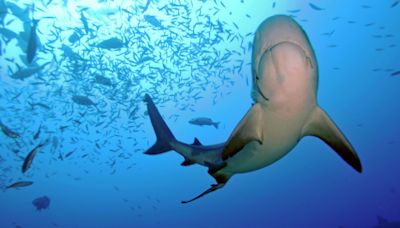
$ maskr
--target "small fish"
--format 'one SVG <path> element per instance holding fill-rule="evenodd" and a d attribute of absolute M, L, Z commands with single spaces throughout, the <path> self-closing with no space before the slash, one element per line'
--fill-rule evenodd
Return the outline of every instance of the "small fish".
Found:
<path fill-rule="evenodd" d="M 2 36 L 2 37 L 6 39 L 6 43 L 7 43 L 12 39 L 18 39 L 19 37 L 19 35 L 13 31 L 6 28 L 0 28 L 0 33 Z"/>
<path fill-rule="evenodd" d="M 324 8 L 322 8 L 312 3 L 309 3 L 309 6 L 313 9 L 319 11 L 324 10 Z"/>
<path fill-rule="evenodd" d="M 68 40 L 70 43 L 74 43 L 80 40 L 83 34 L 81 30 L 79 29 L 75 29 L 75 31 L 69 36 Z"/>
<path fill-rule="evenodd" d="M 18 181 L 20 182 L 16 182 L 6 187 L 6 189 L 16 188 L 25 187 L 29 186 L 33 184 L 33 182 L 29 181 Z"/>
<path fill-rule="evenodd" d="M 28 154 L 24 160 L 24 162 L 22 166 L 22 173 L 24 173 L 29 169 L 31 165 L 33 160 L 37 153 L 43 146 L 47 144 L 48 141 L 45 142 L 38 145 L 28 153 Z"/>
<path fill-rule="evenodd" d="M 104 40 L 98 44 L 97 43 L 97 47 L 104 49 L 119 49 L 124 47 L 125 45 L 125 43 L 121 40 L 118 38 L 114 37 L 106 40 Z"/>
<path fill-rule="evenodd" d="M 147 3 L 146 4 L 143 8 L 142 14 L 147 11 L 148 8 L 151 2 L 151 0 L 147 0 Z"/>
<path fill-rule="evenodd" d="M 151 15 L 145 15 L 144 18 L 147 22 L 155 27 L 162 28 L 164 28 L 161 23 L 155 16 Z"/>
<path fill-rule="evenodd" d="M 79 105 L 86 106 L 93 106 L 98 110 L 96 111 L 100 111 L 97 106 L 96 103 L 94 103 L 91 99 L 86 96 L 79 95 L 75 95 L 72 97 L 72 101 L 77 104 Z M 80 125 L 80 122 L 79 123 Z"/>
<path fill-rule="evenodd" d="M 12 78 L 15 79 L 23 80 L 32 76 L 35 74 L 40 72 L 43 68 L 49 64 L 49 63 L 50 62 L 46 63 L 41 66 L 29 66 L 26 68 L 22 68 L 20 69 L 16 72 L 9 76 Z"/>
<path fill-rule="evenodd" d="M 60 126 L 59 128 L 62 133 L 66 128 L 70 127 L 66 125 L 64 126 Z"/>
<path fill-rule="evenodd" d="M 27 52 L 26 50 L 27 56 L 27 60 L 29 64 L 31 64 L 36 55 L 37 49 L 37 42 L 38 44 L 36 30 L 39 20 L 33 20 L 33 26 L 31 27 L 30 34 L 28 41 Z"/>
<path fill-rule="evenodd" d="M 295 10 L 287 10 L 287 12 L 292 13 L 298 13 L 302 10 L 298 9 L 293 9 Z"/>
<path fill-rule="evenodd" d="M 398 0 L 394 2 L 393 2 L 391 6 L 391 8 L 393 8 L 397 6 L 400 2 L 399 0 Z"/>
<path fill-rule="evenodd" d="M 112 81 L 108 78 L 101 75 L 96 75 L 95 80 L 94 82 L 98 84 L 104 85 L 107 86 L 112 86 Z"/>
<path fill-rule="evenodd" d="M 86 96 L 79 95 L 75 95 L 73 96 L 72 97 L 72 101 L 76 103 L 77 104 L 87 106 L 93 106 L 91 105 L 95 106 L 96 105 L 91 99 Z"/>
<path fill-rule="evenodd" d="M 50 107 L 48 105 L 41 103 L 32 103 L 28 102 L 28 103 L 31 107 L 31 109 L 34 109 L 35 105 L 36 106 L 49 110 L 50 110 Z"/>
<path fill-rule="evenodd" d="M 64 156 L 64 158 L 68 158 L 69 157 L 77 150 L 75 149 L 72 151 L 71 151 Z"/>
<path fill-rule="evenodd" d="M 20 137 L 20 135 L 16 132 L 12 130 L 0 121 L 0 127 L 3 133 L 7 136 L 11 138 L 15 138 L 13 139 Z"/>
<path fill-rule="evenodd" d="M 84 16 L 83 12 L 81 12 L 80 19 L 84 27 L 86 34 L 89 34 L 90 30 L 88 24 L 87 18 Z"/>
<path fill-rule="evenodd" d="M 373 8 L 369 5 L 361 5 L 361 8 L 366 9 L 368 9 Z"/>
<path fill-rule="evenodd" d="M 400 71 L 396 71 L 392 73 L 391 72 L 391 76 L 396 76 L 400 75 Z"/>
<path fill-rule="evenodd" d="M 205 117 L 201 117 L 199 118 L 195 118 L 189 121 L 190 124 L 201 126 L 206 125 L 212 126 L 211 125 L 218 129 L 219 123 L 220 122 L 213 122 L 212 119 Z"/>
<path fill-rule="evenodd" d="M 39 138 L 41 131 L 41 125 L 40 125 L 36 133 L 34 134 L 33 139 L 36 140 Z"/>

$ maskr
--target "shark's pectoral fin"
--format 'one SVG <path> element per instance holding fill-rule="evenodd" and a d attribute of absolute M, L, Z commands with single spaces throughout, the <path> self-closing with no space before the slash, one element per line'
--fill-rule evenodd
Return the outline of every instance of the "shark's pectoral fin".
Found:
<path fill-rule="evenodd" d="M 247 144 L 252 141 L 257 141 L 262 145 L 263 131 L 262 133 L 263 119 L 262 121 L 263 115 L 263 110 L 260 103 L 255 103 L 239 123 L 236 127 L 227 141 L 223 150 L 222 159 L 225 160 L 233 156 L 237 153 Z"/>
<path fill-rule="evenodd" d="M 318 106 L 313 112 L 310 117 L 303 129 L 303 134 L 304 136 L 308 135 L 317 137 L 319 138 L 329 145 L 332 149 L 336 151 L 340 157 L 344 160 L 351 166 L 359 172 L 362 172 L 362 166 L 359 158 L 353 147 L 340 130 L 325 112 Z"/>

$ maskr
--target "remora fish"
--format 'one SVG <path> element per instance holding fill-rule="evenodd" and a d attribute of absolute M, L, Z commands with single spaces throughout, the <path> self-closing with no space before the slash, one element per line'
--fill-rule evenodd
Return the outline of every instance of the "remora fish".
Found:
<path fill-rule="evenodd" d="M 253 80 L 252 95 L 254 103 L 245 116 L 241 120 L 225 143 L 212 146 L 190 145 L 177 141 L 163 119 L 149 96 L 145 96 L 150 119 L 157 137 L 157 142 L 144 153 L 149 154 L 160 154 L 172 150 L 176 151 L 185 157 L 185 164 L 191 164 L 195 163 L 206 166 L 210 175 L 218 182 L 196 197 L 188 201 L 182 201 L 182 203 L 188 203 L 223 187 L 234 174 L 250 172 L 270 165 L 283 157 L 291 151 L 304 136 L 314 136 L 319 138 L 329 145 L 338 155 L 358 172 L 362 172 L 362 165 L 355 151 L 350 143 L 331 119 L 319 106 L 316 99 L 318 76 L 318 67 L 314 52 L 307 36 L 298 23 L 288 16 L 279 15 L 268 18 L 258 27 L 253 44 L 252 65 Z"/>
<path fill-rule="evenodd" d="M 204 117 L 199 117 L 201 118 L 195 118 L 190 120 L 189 123 L 195 125 L 204 126 L 202 125 L 207 125 L 211 126 L 211 125 L 218 129 L 219 123 L 220 122 L 213 122 L 212 119 Z"/>
<path fill-rule="evenodd" d="M 48 143 L 48 141 L 45 142 L 38 145 L 33 149 L 31 150 L 24 160 L 24 162 L 22 166 L 22 173 L 25 173 L 30 167 L 35 156 L 36 156 L 37 152 L 39 152 L 42 147 Z"/>

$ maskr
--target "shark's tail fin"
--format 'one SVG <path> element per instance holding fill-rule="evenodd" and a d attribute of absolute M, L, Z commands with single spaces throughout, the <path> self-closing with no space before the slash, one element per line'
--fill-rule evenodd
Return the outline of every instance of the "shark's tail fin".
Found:
<path fill-rule="evenodd" d="M 144 153 L 146 154 L 152 155 L 159 154 L 172 150 L 170 143 L 176 140 L 174 136 L 161 116 L 157 108 L 151 98 L 148 94 L 146 94 L 144 100 L 147 104 L 148 113 L 157 138 L 157 142 Z"/>

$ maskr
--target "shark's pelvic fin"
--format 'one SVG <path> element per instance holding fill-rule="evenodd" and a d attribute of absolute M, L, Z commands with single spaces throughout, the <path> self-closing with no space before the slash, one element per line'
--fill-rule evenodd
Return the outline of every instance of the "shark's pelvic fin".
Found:
<path fill-rule="evenodd" d="M 212 175 L 220 170 L 225 167 L 226 167 L 227 163 L 226 162 L 218 163 L 214 164 L 206 161 L 205 164 L 209 169 L 208 172 L 211 176 Z"/>
<path fill-rule="evenodd" d="M 148 114 L 150 118 L 153 127 L 156 134 L 157 139 L 156 143 L 145 152 L 145 154 L 148 154 L 153 155 L 163 153 L 172 150 L 170 143 L 171 142 L 176 140 L 174 136 L 161 116 L 159 112 L 151 98 L 148 94 L 146 94 L 144 100 L 147 104 Z"/>
<path fill-rule="evenodd" d="M 343 134 L 340 130 L 330 118 L 320 107 L 316 107 L 309 119 L 303 128 L 303 136 L 314 136 L 319 138 L 329 145 L 337 154 L 351 166 L 356 170 L 361 173 L 362 171 L 362 167 L 361 162 L 356 152 L 350 143 Z"/>
<path fill-rule="evenodd" d="M 252 141 L 256 141 L 262 144 L 263 133 L 262 131 L 263 115 L 263 110 L 260 103 L 255 103 L 251 108 L 238 124 L 227 141 L 224 148 L 222 156 L 223 160 L 225 160 L 233 156 L 237 153 L 247 144 Z"/>

